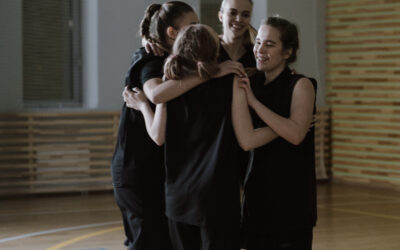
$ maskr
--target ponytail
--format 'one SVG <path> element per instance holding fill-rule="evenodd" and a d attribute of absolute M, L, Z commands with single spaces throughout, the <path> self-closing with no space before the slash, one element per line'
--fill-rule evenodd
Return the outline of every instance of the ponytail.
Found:
<path fill-rule="evenodd" d="M 186 13 L 190 12 L 194 12 L 193 8 L 189 5 L 183 2 L 179 1 L 171 1 L 161 4 L 153 4 L 149 6 L 146 10 L 143 18 L 140 24 L 140 36 L 144 39 L 150 42 L 155 43 L 161 48 L 168 52 L 171 49 L 168 41 L 168 37 L 166 32 L 168 27 L 179 27 L 179 23 L 177 21 Z M 154 30 L 150 27 L 154 26 Z"/>
<path fill-rule="evenodd" d="M 156 40 L 157 40 L 150 32 L 151 21 L 156 12 L 158 12 L 161 8 L 162 5 L 160 4 L 153 4 L 149 6 L 148 6 L 146 10 L 143 18 L 140 24 L 140 36 L 145 39 L 152 42 Z"/>
<path fill-rule="evenodd" d="M 164 74 L 167 79 L 174 80 L 182 79 L 184 71 L 183 68 L 178 60 L 179 60 L 177 55 L 170 55 L 167 59 L 164 65 Z"/>

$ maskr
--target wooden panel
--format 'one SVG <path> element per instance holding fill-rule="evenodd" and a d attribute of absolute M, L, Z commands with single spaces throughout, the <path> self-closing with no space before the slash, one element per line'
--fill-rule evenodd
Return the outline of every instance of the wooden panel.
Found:
<path fill-rule="evenodd" d="M 400 0 L 328 0 L 327 9 L 327 98 L 332 110 L 332 161 L 334 178 L 344 181 L 377 184 L 385 184 L 389 187 L 400 186 L 400 38 Z"/>
<path fill-rule="evenodd" d="M 65 192 L 100 190 L 112 189 L 110 171 L 110 164 L 116 140 L 119 118 L 119 112 L 86 112 L 64 113 L 51 112 L 53 113 L 6 113 L 0 114 L 0 195 Z M 316 157 L 317 175 L 319 179 L 329 179 L 331 166 L 330 155 L 330 112 L 328 108 L 319 108 L 316 119 Z"/>
<path fill-rule="evenodd" d="M 330 111 L 328 107 L 319 107 L 316 115 L 315 132 L 315 141 L 316 173 L 317 179 L 321 180 L 330 179 L 332 175 L 331 170 L 331 145 L 330 147 L 331 141 L 331 118 Z"/>
<path fill-rule="evenodd" d="M 119 113 L 111 112 L 37 113 L 4 113 L 0 115 L 0 195 L 7 195 L 33 193 L 42 193 L 99 190 L 112 189 L 110 170 L 110 162 L 114 148 L 119 119 Z"/>

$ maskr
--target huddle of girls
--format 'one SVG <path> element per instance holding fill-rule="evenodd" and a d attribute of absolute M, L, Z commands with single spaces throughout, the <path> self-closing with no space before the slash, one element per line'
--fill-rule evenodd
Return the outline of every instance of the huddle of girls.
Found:
<path fill-rule="evenodd" d="M 251 250 L 278 249 L 311 249 L 313 228 L 316 222 L 314 147 L 314 129 L 310 126 L 315 108 L 316 81 L 291 72 L 287 65 L 295 60 L 298 47 L 297 27 L 283 18 L 273 17 L 261 24 L 253 47 L 250 25 L 252 0 L 223 0 L 219 16 L 223 26 L 223 33 L 220 37 L 210 27 L 198 24 L 198 17 L 191 7 L 183 2 L 175 1 L 149 6 L 141 23 L 141 34 L 144 39 L 164 50 L 164 56 L 156 56 L 142 48 L 136 51 L 126 78 L 126 87 L 123 93 L 125 103 L 122 110 L 117 144 L 112 163 L 112 171 L 116 202 L 121 210 L 126 237 L 125 245 L 130 249 L 163 250 L 194 250 L 199 249 L 232 250 L 241 248 Z M 244 68 L 255 68 L 259 71 L 252 75 L 246 73 Z M 240 181 L 244 191 L 244 197 L 240 205 Z M 149 33 L 151 24 L 155 26 L 155 33 Z"/>

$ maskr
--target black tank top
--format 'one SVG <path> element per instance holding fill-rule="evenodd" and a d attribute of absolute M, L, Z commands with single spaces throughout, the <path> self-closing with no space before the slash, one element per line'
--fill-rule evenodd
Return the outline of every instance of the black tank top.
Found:
<path fill-rule="evenodd" d="M 245 186 L 245 200 L 243 212 L 243 223 L 245 230 L 266 233 L 275 231 L 286 231 L 291 229 L 312 228 L 316 222 L 316 189 L 314 143 L 314 128 L 311 128 L 300 145 L 294 145 L 280 137 L 265 145 L 254 150 L 254 159 Z M 251 79 L 252 87 L 257 99 L 273 111 L 283 117 L 289 118 L 293 90 L 298 80 L 305 76 L 299 75 L 292 75 L 289 68 L 285 68 L 283 72 L 274 80 L 264 86 L 265 78 L 264 73 L 259 73 Z M 253 112 L 253 122 L 256 127 L 268 126 Z M 316 83 L 315 79 L 310 79 L 316 91 Z M 315 112 L 315 99 L 314 101 L 314 114 Z"/>

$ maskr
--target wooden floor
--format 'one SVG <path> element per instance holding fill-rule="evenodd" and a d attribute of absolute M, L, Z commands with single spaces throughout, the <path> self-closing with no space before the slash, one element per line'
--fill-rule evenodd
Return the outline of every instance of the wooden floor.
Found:
<path fill-rule="evenodd" d="M 57 195 L 32 197 L 0 198 L 0 249 L 14 250 L 35 249 L 50 249 L 101 250 L 124 249 L 122 243 L 124 239 L 122 226 L 118 209 L 115 204 L 112 193 L 94 193 L 87 195 Z M 338 184 L 319 184 L 318 189 L 319 220 L 314 235 L 314 250 L 400 250 L 400 193 L 384 190 L 377 190 Z"/>

